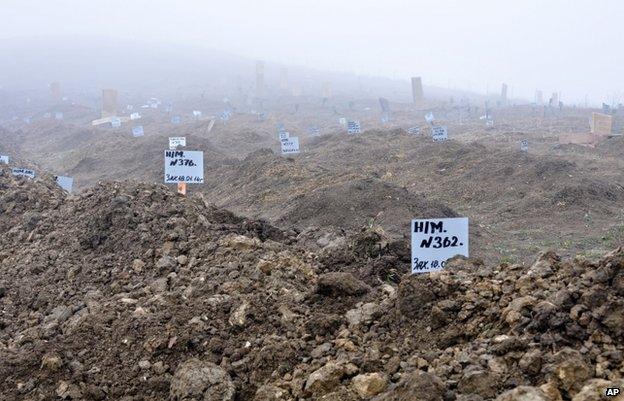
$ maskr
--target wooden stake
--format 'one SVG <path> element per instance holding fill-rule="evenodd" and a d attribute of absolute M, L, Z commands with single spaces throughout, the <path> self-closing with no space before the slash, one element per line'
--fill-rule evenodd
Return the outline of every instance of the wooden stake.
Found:
<path fill-rule="evenodd" d="M 186 189 L 186 182 L 180 182 L 176 185 L 178 186 L 177 189 L 178 194 L 185 195 L 186 195 L 187 190 Z"/>

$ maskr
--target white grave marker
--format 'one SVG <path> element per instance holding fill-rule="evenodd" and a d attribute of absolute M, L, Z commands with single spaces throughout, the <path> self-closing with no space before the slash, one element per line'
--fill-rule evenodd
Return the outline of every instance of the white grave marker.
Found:
<path fill-rule="evenodd" d="M 211 119 L 207 128 L 207 132 L 210 133 L 214 125 L 216 120 L 215 119 Z"/>
<path fill-rule="evenodd" d="M 420 133 L 420 127 L 411 127 L 407 129 L 408 134 L 417 135 L 421 134 Z"/>
<path fill-rule="evenodd" d="M 0 155 L 0 163 L 7 164 L 9 164 L 9 156 L 7 155 Z"/>
<path fill-rule="evenodd" d="M 186 144 L 186 138 L 184 137 L 170 137 L 169 140 L 169 147 L 171 150 L 175 149 L 180 146 L 185 148 Z"/>
<path fill-rule="evenodd" d="M 121 119 L 117 117 L 113 117 L 112 119 L 111 117 L 111 124 L 112 128 L 117 128 L 121 127 Z"/>
<path fill-rule="evenodd" d="M 282 154 L 298 154 L 300 151 L 298 137 L 290 137 L 281 141 L 281 148 Z"/>
<path fill-rule="evenodd" d="M 33 170 L 21 168 L 12 168 L 11 170 L 13 175 L 18 176 L 25 176 L 31 178 L 35 178 L 35 173 Z"/>
<path fill-rule="evenodd" d="M 130 114 L 130 119 L 133 120 L 141 119 L 141 117 L 140 113 L 136 112 L 134 112 Z"/>
<path fill-rule="evenodd" d="M 278 135 L 279 135 L 279 140 L 281 141 L 289 139 L 289 132 L 285 131 L 280 131 Z"/>
<path fill-rule="evenodd" d="M 411 229 L 412 273 L 423 273 L 443 269 L 447 260 L 457 255 L 469 256 L 469 223 L 468 218 L 444 218 L 440 219 L 426 219 L 412 220 Z"/>
<path fill-rule="evenodd" d="M 442 141 L 446 141 L 448 138 L 447 126 L 434 126 L 431 128 L 432 132 L 432 138 L 434 142 Z"/>
<path fill-rule="evenodd" d="M 181 182 L 192 183 L 204 183 L 203 156 L 203 151 L 166 150 L 164 154 L 165 156 L 165 183 L 177 183 Z"/>
<path fill-rule="evenodd" d="M 343 118 L 339 118 L 339 124 L 343 126 L 344 126 L 348 123 L 347 122 L 346 118 L 342 117 Z"/>
<path fill-rule="evenodd" d="M 528 152 L 528 140 L 522 140 L 520 144 L 521 151 L 526 152 Z"/>
<path fill-rule="evenodd" d="M 59 186 L 63 189 L 68 192 L 72 192 L 73 183 L 73 179 L 72 177 L 62 176 L 57 176 L 56 175 L 55 180 Z"/>
<path fill-rule="evenodd" d="M 201 117 L 202 116 L 202 112 L 200 111 L 194 110 L 193 112 L 193 116 L 197 118 Z"/>
<path fill-rule="evenodd" d="M 132 128 L 132 131 L 133 137 L 140 137 L 144 136 L 144 130 L 143 126 L 136 126 Z"/>
<path fill-rule="evenodd" d="M 435 120 L 434 116 L 432 112 L 430 112 L 425 115 L 425 119 L 428 124 L 433 124 L 434 120 Z"/>
<path fill-rule="evenodd" d="M 359 134 L 361 133 L 361 129 L 359 121 L 348 121 L 347 126 L 347 130 L 348 134 Z"/>

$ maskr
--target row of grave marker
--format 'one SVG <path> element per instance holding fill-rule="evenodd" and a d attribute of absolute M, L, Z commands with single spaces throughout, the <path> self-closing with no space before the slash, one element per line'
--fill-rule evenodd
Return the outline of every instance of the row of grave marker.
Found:
<path fill-rule="evenodd" d="M 55 176 L 54 178 L 57 184 L 63 189 L 69 193 L 73 192 L 72 191 L 73 183 L 73 178 L 66 176 Z M 12 167 L 11 170 L 12 175 L 17 176 L 21 176 L 26 177 L 33 180 L 36 176 L 35 170 L 18 167 Z M 0 155 L 0 164 L 9 164 L 10 157 L 6 155 Z"/>
<path fill-rule="evenodd" d="M 445 218 L 441 219 L 413 219 L 411 225 L 412 273 L 424 273 L 440 270 L 444 268 L 447 260 L 458 255 L 469 257 L 469 223 L 468 218 Z M 203 159 L 203 151 L 178 150 L 176 146 L 183 146 L 187 144 L 184 138 L 170 138 L 170 145 L 171 149 L 164 152 L 165 173 L 164 182 L 171 183 L 200 184 L 204 182 Z M 287 131 L 282 129 L 279 133 L 283 152 L 285 148 L 293 149 L 293 153 L 298 153 L 298 138 L 289 136 Z"/>

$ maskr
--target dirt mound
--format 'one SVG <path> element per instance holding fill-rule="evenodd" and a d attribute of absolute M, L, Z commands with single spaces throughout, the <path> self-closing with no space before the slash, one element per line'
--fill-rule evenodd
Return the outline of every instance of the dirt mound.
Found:
<path fill-rule="evenodd" d="M 34 179 L 13 175 L 9 167 L 0 164 L 0 231 L 6 235 L 14 235 L 13 228 L 21 222 L 25 222 L 26 227 L 32 229 L 38 221 L 59 207 L 62 203 L 66 195 L 49 175 L 38 176 Z"/>
<path fill-rule="evenodd" d="M 387 232 L 399 237 L 405 236 L 409 231 L 409 224 L 412 218 L 428 218 L 457 217 L 456 213 L 446 206 L 426 200 L 423 196 L 417 196 L 404 189 L 378 179 L 370 178 L 338 183 L 315 189 L 283 204 L 283 212 L 281 217 L 277 220 L 278 224 L 293 224 L 300 227 L 317 226 L 325 227 L 330 226 L 346 229 L 357 229 L 364 226 L 380 225 Z"/>
<path fill-rule="evenodd" d="M 554 202 L 594 209 L 602 208 L 605 211 L 602 213 L 610 213 L 612 209 L 609 207 L 614 203 L 621 203 L 624 199 L 624 188 L 620 185 L 612 183 L 608 183 L 598 180 L 585 180 L 575 185 L 566 185 L 554 194 L 553 199 Z"/>
<path fill-rule="evenodd" d="M 592 378 L 621 382 L 624 326 L 624 250 L 620 249 L 592 264 L 579 258 L 567 262 L 548 252 L 529 268 L 505 264 L 497 266 L 461 259 L 449 262 L 445 271 L 419 276 L 402 275 L 409 269 L 409 252 L 376 226 L 336 242 L 328 241 L 316 251 L 299 245 L 301 240 L 262 221 L 244 219 L 210 205 L 199 195 L 186 199 L 159 185 L 109 182 L 58 203 L 38 205 L 46 211 L 34 222 L 16 218 L 12 234 L 0 236 L 0 394 L 2 399 L 121 399 L 130 401 L 197 398 L 220 400 L 319 400 L 404 399 L 417 390 L 430 400 L 490 399 L 519 386 L 542 386 L 531 391 L 569 398 L 591 392 Z M 376 273 L 383 268 L 395 268 L 395 276 L 386 280 Z M 6 192 L 21 191 L 14 184 Z"/>
<path fill-rule="evenodd" d="M 62 175 L 72 176 L 74 180 L 74 189 L 80 190 L 94 185 L 103 180 L 116 180 L 131 179 L 155 183 L 162 183 L 164 175 L 163 153 L 168 147 L 168 137 L 175 135 L 150 119 L 143 119 L 136 123 L 144 126 L 145 136 L 137 138 L 132 136 L 130 123 L 126 123 L 116 130 L 106 126 L 90 127 L 54 122 L 42 121 L 27 127 L 18 136 L 13 132 L 0 132 L 0 139 L 12 145 L 14 153 L 29 160 L 37 160 L 43 169 Z M 223 155 L 208 139 L 189 132 L 186 136 L 189 150 L 202 150 L 204 154 L 204 167 L 206 171 L 214 167 L 230 163 L 229 158 Z M 174 136 L 182 136 L 179 132 Z"/>

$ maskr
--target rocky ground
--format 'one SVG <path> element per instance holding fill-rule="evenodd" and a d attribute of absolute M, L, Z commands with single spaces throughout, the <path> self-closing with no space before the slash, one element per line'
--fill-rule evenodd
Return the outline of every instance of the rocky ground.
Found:
<path fill-rule="evenodd" d="M 606 388 L 624 386 L 624 249 L 618 248 L 598 259 L 562 258 L 553 252 L 543 252 L 532 264 L 494 264 L 475 259 L 456 258 L 441 272 L 423 275 L 408 275 L 410 258 L 407 243 L 373 222 L 351 231 L 322 227 L 280 229 L 262 220 L 244 218 L 210 204 L 200 192 L 186 198 L 161 185 L 127 182 L 102 183 L 73 196 L 58 191 L 49 175 L 30 180 L 13 177 L 4 166 L 0 170 L 0 224 L 5 231 L 0 240 L 0 398 L 8 400 L 275 400 L 407 400 L 456 401 L 502 400 L 586 401 L 603 399 Z"/>

